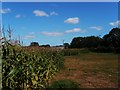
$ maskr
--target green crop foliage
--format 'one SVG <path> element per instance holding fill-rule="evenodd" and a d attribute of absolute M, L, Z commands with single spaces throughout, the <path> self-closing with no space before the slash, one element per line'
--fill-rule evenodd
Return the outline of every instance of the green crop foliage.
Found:
<path fill-rule="evenodd" d="M 9 25 L 8 34 L 7 36 L 4 29 L 4 26 L 2 30 L 2 35 L 4 35 L 0 37 L 0 54 L 2 58 L 2 90 L 39 90 L 43 89 L 49 85 L 49 81 L 64 65 L 63 52 L 60 50 L 49 48 L 51 49 L 46 48 L 34 47 L 24 47 L 19 44 L 21 43 L 15 43 L 14 39 L 12 39 L 12 31 Z M 6 38 L 7 37 L 9 38 Z"/>
<path fill-rule="evenodd" d="M 5 42 L 2 46 L 2 54 L 3 52 L 2 61 L 2 82 L 3 88 L 8 87 L 14 90 L 19 89 L 26 90 L 31 89 L 29 90 L 36 89 L 42 89 L 46 87 L 49 83 L 48 83 L 50 79 L 54 76 L 56 72 L 60 70 L 64 65 L 64 63 L 62 51 L 58 50 L 38 49 L 40 48 L 34 49 L 36 48 L 27 48 L 27 49 L 20 46 L 14 45 L 15 46 L 8 44 L 10 43 Z"/>

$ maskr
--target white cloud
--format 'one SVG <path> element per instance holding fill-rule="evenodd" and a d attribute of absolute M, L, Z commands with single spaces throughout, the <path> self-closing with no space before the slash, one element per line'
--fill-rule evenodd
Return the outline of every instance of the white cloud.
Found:
<path fill-rule="evenodd" d="M 32 39 L 36 37 L 33 35 L 26 35 L 24 39 Z"/>
<path fill-rule="evenodd" d="M 72 24 L 76 24 L 79 23 L 79 18 L 77 17 L 73 17 L 75 18 L 69 18 L 64 21 L 64 23 Z"/>
<path fill-rule="evenodd" d="M 68 30 L 61 32 L 49 32 L 45 31 L 40 33 L 47 36 L 60 36 L 66 34 L 79 32 L 82 33 L 86 32 L 86 30 L 83 30 L 79 28 L 73 28 L 75 29 Z"/>
<path fill-rule="evenodd" d="M 120 20 L 117 20 L 119 21 L 108 23 L 112 26 L 120 26 Z"/>
<path fill-rule="evenodd" d="M 45 17 L 49 16 L 46 12 L 39 10 L 35 10 L 32 12 L 36 15 L 34 16 L 41 16 L 39 17 L 45 16 L 47 16 Z"/>
<path fill-rule="evenodd" d="M 29 34 L 24 37 L 24 39 L 31 39 L 35 38 L 35 34 L 34 36 L 35 33 L 34 32 L 30 32 Z"/>
<path fill-rule="evenodd" d="M 89 28 L 94 29 L 98 31 L 102 30 L 102 27 L 100 26 L 93 26 Z"/>
<path fill-rule="evenodd" d="M 60 32 L 59 32 L 41 32 L 41 34 L 49 36 L 60 36 L 64 34 Z"/>
<path fill-rule="evenodd" d="M 20 18 L 21 16 L 22 15 L 18 14 L 14 17 L 16 18 Z"/>
<path fill-rule="evenodd" d="M 70 33 L 81 32 L 85 32 L 85 31 L 79 28 L 73 28 L 75 29 L 65 31 L 65 33 Z"/>
<path fill-rule="evenodd" d="M 50 13 L 50 15 L 58 15 L 58 13 L 57 13 L 53 11 L 53 12 Z"/>
<path fill-rule="evenodd" d="M 0 9 L 0 13 L 5 14 L 11 12 L 11 9 L 9 8 L 5 8 L 7 9 Z"/>

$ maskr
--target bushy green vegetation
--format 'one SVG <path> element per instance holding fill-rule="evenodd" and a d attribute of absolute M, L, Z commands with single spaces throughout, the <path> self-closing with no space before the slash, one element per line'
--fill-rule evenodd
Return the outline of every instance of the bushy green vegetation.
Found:
<path fill-rule="evenodd" d="M 60 80 L 53 82 L 51 85 L 46 88 L 46 90 L 51 88 L 53 90 L 59 90 L 68 88 L 71 89 L 76 89 L 74 90 L 78 89 L 77 90 L 79 89 L 79 85 L 76 83 L 70 80 Z"/>
<path fill-rule="evenodd" d="M 48 83 L 48 82 L 52 77 L 59 69 L 63 67 L 63 59 L 62 55 L 63 55 L 61 51 L 51 50 L 46 50 L 48 51 L 42 50 L 43 51 L 38 50 L 34 50 L 36 49 L 30 51 L 25 49 L 22 49 L 22 47 L 18 46 L 3 45 L 3 49 L 2 66 L 2 79 L 3 87 L 5 87 L 7 86 L 14 89 L 19 88 L 24 89 L 28 89 L 28 88 L 32 89 L 41 88 L 45 88 Z"/>

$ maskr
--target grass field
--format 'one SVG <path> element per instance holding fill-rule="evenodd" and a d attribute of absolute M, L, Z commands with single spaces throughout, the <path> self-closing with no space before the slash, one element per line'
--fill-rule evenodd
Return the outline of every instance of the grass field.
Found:
<path fill-rule="evenodd" d="M 66 79 L 71 80 L 79 84 L 81 88 L 117 88 L 118 86 L 118 54 L 108 53 L 81 53 L 80 55 L 72 56 L 67 56 L 63 57 L 65 58 L 65 66 L 61 71 L 57 73 L 55 77 L 49 82 L 51 83 L 57 80 L 62 80 Z"/>

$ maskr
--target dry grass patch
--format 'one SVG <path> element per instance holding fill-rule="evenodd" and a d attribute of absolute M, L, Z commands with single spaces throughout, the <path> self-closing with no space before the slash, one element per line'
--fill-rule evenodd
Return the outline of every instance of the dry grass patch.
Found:
<path fill-rule="evenodd" d="M 105 53 L 83 53 L 85 54 L 81 54 L 78 56 L 66 56 L 65 59 L 65 68 L 63 69 L 58 73 L 57 74 L 53 79 L 52 81 L 61 80 L 67 79 L 72 80 L 76 82 L 83 88 L 113 88 L 118 87 L 118 56 L 117 54 Z"/>

